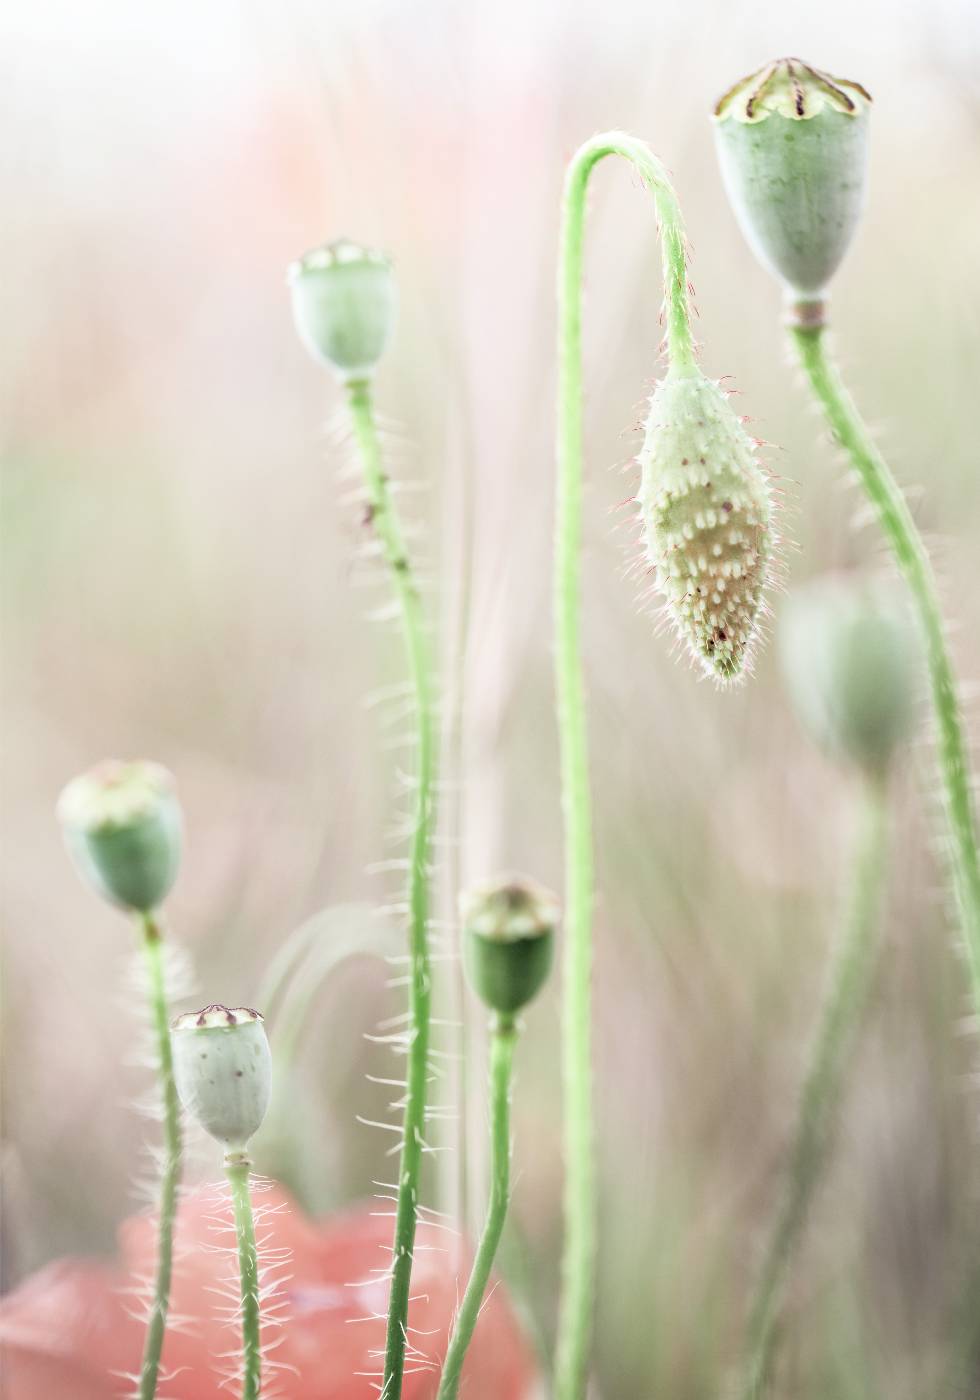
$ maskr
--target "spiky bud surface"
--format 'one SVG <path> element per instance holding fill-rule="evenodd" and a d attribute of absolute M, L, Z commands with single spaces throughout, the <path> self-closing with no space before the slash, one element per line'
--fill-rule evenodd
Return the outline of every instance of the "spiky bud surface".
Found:
<path fill-rule="evenodd" d="M 784 608 L 779 630 L 781 659 L 787 687 L 800 719 L 816 743 L 835 758 L 849 760 L 871 773 L 884 772 L 897 746 L 910 735 L 915 723 L 917 693 L 922 681 L 920 645 L 910 618 L 897 595 L 883 585 L 831 576 L 796 590 Z"/>
<path fill-rule="evenodd" d="M 793 57 L 774 61 L 736 84 L 718 103 L 713 117 L 716 143 L 725 188 L 744 235 L 761 263 L 781 280 L 796 299 L 819 299 L 848 249 L 862 211 L 866 182 L 870 96 L 859 83 L 835 78 Z"/>
<path fill-rule="evenodd" d="M 60 797 L 57 810 L 69 854 L 82 879 L 114 905 L 146 913 L 157 908 L 172 888 L 178 871 L 182 844 L 182 816 L 172 775 L 158 763 L 106 761 L 69 782 Z"/>
<path fill-rule="evenodd" d="M 641 483 L 637 499 L 642 511 L 646 552 L 675 631 L 703 670 L 721 682 L 730 682 L 741 674 L 758 628 L 758 617 L 774 551 L 770 482 L 755 454 L 753 445 L 720 386 L 697 371 L 680 375 L 668 373 L 651 398 L 640 459 Z"/>
<path fill-rule="evenodd" d="M 468 889 L 459 899 L 464 938 L 462 944 L 464 969 L 471 987 L 489 1009 L 508 1019 L 513 1016 L 537 995 L 550 971 L 554 954 L 554 936 L 559 914 L 557 901 L 552 894 L 523 877 L 505 875 Z"/>
<path fill-rule="evenodd" d="M 291 265 L 288 275 L 295 322 L 302 341 L 314 358 L 332 369 L 344 383 L 371 377 L 386 347 L 394 323 L 396 298 L 391 261 L 383 254 L 345 239 L 313 250 Z"/>
<path fill-rule="evenodd" d="M 176 1084 L 182 1104 L 198 1123 L 229 1152 L 242 1151 L 263 1122 L 270 1098 L 272 1073 L 271 1054 L 261 1015 L 249 1007 L 232 1008 L 216 1003 L 199 1011 L 186 1013 L 176 1018 L 171 1031 Z"/>

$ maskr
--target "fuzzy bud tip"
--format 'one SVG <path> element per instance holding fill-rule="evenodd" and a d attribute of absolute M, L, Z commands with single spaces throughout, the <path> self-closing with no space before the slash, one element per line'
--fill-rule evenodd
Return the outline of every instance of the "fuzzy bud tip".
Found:
<path fill-rule="evenodd" d="M 547 978 L 553 959 L 554 934 L 559 915 L 558 901 L 552 894 L 525 878 L 505 875 L 473 887 L 461 895 L 460 910 L 463 929 L 463 958 L 466 975 L 474 991 L 489 1008 L 508 1019 L 534 998 Z"/>
<path fill-rule="evenodd" d="M 288 277 L 296 326 L 301 339 L 314 358 L 331 368 L 344 383 L 371 377 L 387 345 L 395 317 L 395 287 L 390 260 L 382 253 L 345 239 L 312 250 L 289 267 Z"/>

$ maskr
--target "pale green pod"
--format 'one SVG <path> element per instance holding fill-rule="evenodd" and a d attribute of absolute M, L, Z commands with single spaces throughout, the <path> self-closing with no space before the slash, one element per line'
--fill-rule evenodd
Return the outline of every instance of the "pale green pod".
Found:
<path fill-rule="evenodd" d="M 870 773 L 883 773 L 897 746 L 909 737 L 916 723 L 917 699 L 922 682 L 921 650 L 913 624 L 897 595 L 880 585 L 834 577 L 817 581 L 795 592 L 784 607 L 779 629 L 781 660 L 787 687 L 799 717 L 814 741 L 835 758 L 852 761 Z"/>
<path fill-rule="evenodd" d="M 232 1153 L 243 1151 L 265 1117 L 270 1098 L 272 1078 L 271 1052 L 260 1013 L 247 1007 L 230 1008 L 216 1003 L 197 1012 L 185 1013 L 174 1020 L 171 1033 L 176 1084 L 182 1104 L 206 1132 Z"/>
<path fill-rule="evenodd" d="M 847 251 L 861 215 L 865 196 L 871 97 L 860 84 L 832 77 L 796 59 L 789 58 L 775 61 L 739 82 L 718 102 L 714 115 L 715 138 L 725 188 L 742 231 L 759 261 L 782 281 L 795 299 L 819 300 Z"/>
<path fill-rule="evenodd" d="M 182 816 L 172 775 L 158 763 L 107 761 L 74 779 L 61 793 L 57 810 L 69 854 L 83 880 L 114 905 L 147 913 L 157 908 L 172 888 L 178 871 L 182 845 Z"/>
<path fill-rule="evenodd" d="M 342 240 L 314 250 L 292 264 L 288 274 L 295 322 L 302 341 L 315 359 L 333 369 L 343 382 L 369 379 L 381 358 L 391 334 L 395 318 L 396 296 L 391 263 L 385 255 L 347 240 Z"/>
<path fill-rule="evenodd" d="M 641 483 L 637 498 L 642 512 L 646 553 L 674 629 L 701 668 L 720 682 L 731 682 L 742 672 L 758 629 L 759 614 L 775 548 L 770 481 L 756 457 L 753 445 L 720 386 L 699 372 L 680 374 L 669 373 L 652 394 L 640 458 Z"/>
<path fill-rule="evenodd" d="M 554 954 L 554 936 L 559 914 L 556 897 L 524 877 L 505 875 L 470 888 L 460 896 L 463 966 L 472 989 L 488 1008 L 507 1020 L 529 1003 L 542 987 L 550 971 Z"/>

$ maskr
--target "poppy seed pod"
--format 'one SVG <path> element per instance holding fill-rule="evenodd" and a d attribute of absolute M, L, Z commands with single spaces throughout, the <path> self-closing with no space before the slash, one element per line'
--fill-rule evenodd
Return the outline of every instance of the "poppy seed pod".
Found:
<path fill-rule="evenodd" d="M 175 883 L 182 847 L 182 817 L 172 775 L 159 764 L 143 761 L 133 762 L 107 761 L 74 779 L 62 792 L 57 809 L 68 851 L 81 877 L 106 899 L 120 907 L 146 913 L 158 907 Z"/>
<path fill-rule="evenodd" d="M 271 1054 L 261 1014 L 249 1008 L 230 1008 L 217 1004 L 176 1017 L 171 1030 L 175 1078 L 182 1105 L 210 1135 L 232 1152 L 242 1152 L 265 1118 L 271 1091 Z"/>
<path fill-rule="evenodd" d="M 813 739 L 832 756 L 854 762 L 872 774 L 884 773 L 896 747 L 909 736 L 915 724 L 917 691 L 920 681 L 921 651 L 917 635 L 899 599 L 883 586 L 831 578 L 820 580 L 796 592 L 787 603 L 780 624 L 781 657 L 787 686 L 799 717 Z"/>
<path fill-rule="evenodd" d="M 555 929 L 559 913 L 556 897 L 522 877 L 503 876 L 465 891 L 459 902 L 463 931 L 463 964 L 470 986 L 488 1008 L 507 1020 L 531 1001 L 546 980 L 553 961 Z"/>
<path fill-rule="evenodd" d="M 302 341 L 315 359 L 333 369 L 343 382 L 367 379 L 372 375 L 384 351 L 392 329 L 395 313 L 395 286 L 390 262 L 386 256 L 345 239 L 314 250 L 292 264 L 288 274 L 295 322 Z"/>
<path fill-rule="evenodd" d="M 652 395 L 639 463 L 642 477 L 637 499 L 642 512 L 646 552 L 672 624 L 699 665 L 717 680 L 728 683 L 741 673 L 757 629 L 758 616 L 774 550 L 770 483 L 755 455 L 753 445 L 719 385 L 698 372 L 682 374 L 669 373 Z"/>
<path fill-rule="evenodd" d="M 718 103 L 713 114 L 716 143 L 725 188 L 742 231 L 759 261 L 779 278 L 794 297 L 803 301 L 819 300 L 847 250 L 861 214 L 865 193 L 871 97 L 860 84 L 828 75 L 797 59 L 787 58 L 773 62 L 737 83 Z"/>

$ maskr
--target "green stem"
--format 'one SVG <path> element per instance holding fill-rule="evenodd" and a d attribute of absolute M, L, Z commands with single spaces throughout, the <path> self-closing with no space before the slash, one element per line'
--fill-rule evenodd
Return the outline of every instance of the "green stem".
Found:
<path fill-rule="evenodd" d="M 383 467 L 370 386 L 366 380 L 348 383 L 349 407 L 366 483 L 369 517 L 383 551 L 400 609 L 404 639 L 415 693 L 417 733 L 415 821 L 410 858 L 409 890 L 410 1014 L 411 1025 L 407 1053 L 407 1081 L 382 1388 L 379 1400 L 397 1400 L 401 1395 L 407 1339 L 407 1323 L 425 1119 L 430 1031 L 431 976 L 428 943 L 429 860 L 435 812 L 435 743 L 430 666 L 421 598 L 413 573 Z"/>
<path fill-rule="evenodd" d="M 258 1260 L 249 1182 L 250 1161 L 239 1154 L 226 1158 L 225 1169 L 231 1192 L 238 1253 L 241 1291 L 242 1361 L 241 1400 L 257 1400 L 261 1387 L 260 1298 Z"/>
<path fill-rule="evenodd" d="M 765 1392 L 775 1344 L 778 1306 L 785 1280 L 802 1232 L 824 1162 L 843 1085 L 845 1062 L 866 1000 L 874 964 L 876 944 L 875 932 L 885 872 L 888 822 L 884 782 L 871 776 L 865 778 L 862 821 L 850 904 L 834 960 L 798 1104 L 796 1124 L 785 1189 L 767 1245 L 749 1316 L 746 1353 L 748 1361 L 741 1389 L 742 1400 L 758 1400 Z"/>
<path fill-rule="evenodd" d="M 901 491 L 871 437 L 828 354 L 823 325 L 793 326 L 794 339 L 813 391 L 874 508 L 912 598 L 924 642 L 935 720 L 936 738 L 954 889 L 962 928 L 974 1003 L 980 1012 L 980 864 L 967 749 L 933 569 L 924 544 Z"/>
<path fill-rule="evenodd" d="M 166 989 L 165 949 L 160 929 L 154 916 L 147 912 L 140 916 L 143 949 L 147 973 L 148 997 L 157 1058 L 157 1071 L 163 1107 L 164 1161 L 160 1186 L 157 1255 L 157 1264 L 150 1318 L 145 1342 L 139 1382 L 139 1400 L 152 1400 L 156 1393 L 171 1290 L 174 1229 L 182 1156 L 182 1136 L 179 1101 L 174 1077 Z"/>
<path fill-rule="evenodd" d="M 580 620 L 580 568 L 583 435 L 582 372 L 582 269 L 587 186 L 593 169 L 606 155 L 620 155 L 631 163 L 654 198 L 661 231 L 668 350 L 675 372 L 695 373 L 694 347 L 690 323 L 684 233 L 677 201 L 664 168 L 645 144 L 622 133 L 605 133 L 586 142 L 574 156 L 566 174 L 560 242 L 558 286 L 558 359 L 559 363 L 555 559 L 555 658 L 565 842 L 565 951 L 563 973 L 563 1029 L 565 1197 L 565 1238 L 555 1371 L 555 1400 L 578 1400 L 585 1390 L 591 1337 L 596 1243 L 594 1141 L 591 1072 L 591 990 L 593 882 L 592 827 Z"/>
<path fill-rule="evenodd" d="M 437 1400 L 456 1400 L 465 1356 L 476 1326 L 505 1221 L 509 1202 L 510 1152 L 510 1098 L 513 1055 L 518 1033 L 513 1021 L 500 1019 L 491 1031 L 489 1080 L 491 1169 L 491 1188 L 486 1220 L 472 1269 L 448 1347 Z"/>

